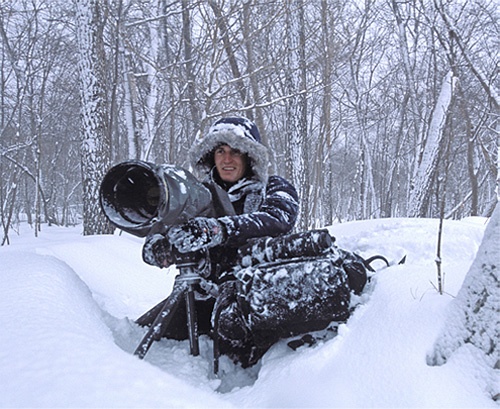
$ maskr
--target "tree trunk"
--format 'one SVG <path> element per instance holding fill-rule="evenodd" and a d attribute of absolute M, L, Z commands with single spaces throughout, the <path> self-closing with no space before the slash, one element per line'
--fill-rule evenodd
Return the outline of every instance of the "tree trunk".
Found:
<path fill-rule="evenodd" d="M 89 235 L 111 233 L 113 229 L 100 209 L 99 192 L 100 184 L 110 164 L 110 152 L 104 79 L 104 38 L 103 34 L 104 20 L 101 0 L 76 0 L 77 32 L 79 51 L 80 92 L 81 100 L 81 141 L 83 196 L 83 217 L 84 235 Z"/>
<path fill-rule="evenodd" d="M 455 78 L 450 71 L 444 79 L 438 99 L 436 103 L 429 128 L 428 137 L 424 149 L 421 162 L 417 166 L 410 189 L 409 208 L 409 217 L 424 217 L 426 213 L 428 203 L 431 192 L 431 183 L 437 167 L 437 161 L 441 144 L 444 134 L 444 128 L 453 93 Z"/>
<path fill-rule="evenodd" d="M 317 157 L 314 165 L 316 169 L 318 183 L 321 179 L 321 189 L 315 189 L 315 194 L 314 205 L 320 206 L 321 216 L 321 225 L 329 225 L 333 223 L 333 196 L 332 191 L 333 187 L 332 168 L 333 160 L 332 155 L 333 133 L 333 129 L 331 117 L 332 97 L 332 63 L 334 58 L 332 34 L 334 30 L 330 30 L 332 24 L 330 20 L 330 13 L 327 0 L 321 0 L 321 43 L 325 53 L 324 60 L 322 63 L 322 81 L 324 85 L 324 91 L 322 97 L 322 106 L 321 110 L 319 144 L 321 148 L 317 149 Z M 315 210 L 312 214 L 319 214 Z"/>
<path fill-rule="evenodd" d="M 241 99 L 242 105 L 245 106 L 248 104 L 247 92 L 237 60 L 229 34 L 229 28 L 226 19 L 217 1 L 210 0 L 209 3 L 215 15 L 217 23 L 216 23 L 219 30 L 229 63 L 233 77 L 236 83 L 236 87 Z M 252 119 L 251 115 L 246 115 Z"/>
<path fill-rule="evenodd" d="M 182 0 L 182 39 L 184 47 L 185 74 L 187 82 L 187 86 L 189 109 L 191 113 L 191 119 L 194 125 L 194 129 L 200 129 L 201 120 L 196 100 L 195 77 L 193 69 L 194 64 L 192 58 L 193 52 L 192 48 L 191 27 L 191 22 L 189 10 L 189 0 Z"/>
<path fill-rule="evenodd" d="M 156 118 L 157 108 L 159 96 L 158 73 L 156 67 L 159 60 L 160 44 L 160 38 L 159 21 L 151 17 L 161 14 L 160 4 L 156 4 L 156 8 L 153 8 L 153 13 L 148 9 L 143 18 L 152 20 L 147 23 L 149 34 L 149 42 L 146 55 L 145 69 L 148 87 L 148 91 L 144 106 L 142 108 L 144 118 L 141 131 L 140 144 L 141 153 L 140 158 L 143 160 L 150 160 L 151 152 L 154 140 L 158 132 L 157 128 L 158 122 Z"/>
<path fill-rule="evenodd" d="M 429 365 L 443 365 L 459 349 L 467 348 L 476 355 L 480 354 L 492 369 L 500 368 L 500 345 L 498 341 L 500 337 L 500 269 L 499 265 L 500 245 L 500 207 L 497 202 L 496 208 L 486 228 L 484 236 L 476 256 L 455 299 L 453 300 L 445 326 L 435 345 L 434 350 L 428 358 Z M 492 393 L 498 393 L 495 389 L 496 385 L 491 384 Z"/>
<path fill-rule="evenodd" d="M 305 95 L 305 81 L 304 70 L 305 66 L 304 33 L 304 6 L 302 0 L 288 0 L 286 14 L 286 40 L 289 53 L 287 54 L 286 89 L 288 96 L 286 103 L 285 129 L 288 140 L 287 147 L 287 172 L 298 192 L 301 203 L 301 208 L 297 225 L 300 230 L 307 230 L 309 223 L 309 186 L 306 182 L 307 164 L 305 159 L 307 142 L 307 101 Z"/>

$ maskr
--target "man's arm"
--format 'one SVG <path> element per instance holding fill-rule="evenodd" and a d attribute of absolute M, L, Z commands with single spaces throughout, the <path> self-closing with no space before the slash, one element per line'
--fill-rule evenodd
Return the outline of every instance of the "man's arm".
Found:
<path fill-rule="evenodd" d="M 231 246 L 239 246 L 246 243 L 248 239 L 253 238 L 269 236 L 273 237 L 291 232 L 297 219 L 299 204 L 298 196 L 295 188 L 285 179 L 278 176 L 271 176 L 266 187 L 266 195 L 263 202 L 258 211 L 252 213 L 233 216 L 227 216 L 219 218 L 218 221 L 224 226 L 226 233 L 226 240 L 224 244 Z"/>

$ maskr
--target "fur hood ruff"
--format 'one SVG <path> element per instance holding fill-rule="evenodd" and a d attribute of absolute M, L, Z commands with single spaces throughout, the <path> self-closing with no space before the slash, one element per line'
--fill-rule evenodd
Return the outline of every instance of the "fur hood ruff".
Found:
<path fill-rule="evenodd" d="M 214 149 L 222 144 L 226 144 L 235 149 L 247 154 L 250 159 L 250 165 L 254 173 L 256 179 L 267 184 L 268 176 L 268 170 L 269 160 L 267 148 L 254 138 L 250 131 L 244 127 L 231 123 L 215 123 L 209 130 L 206 136 L 197 141 L 191 149 L 189 154 L 192 166 L 199 171 L 208 174 L 214 166 L 213 155 Z"/>

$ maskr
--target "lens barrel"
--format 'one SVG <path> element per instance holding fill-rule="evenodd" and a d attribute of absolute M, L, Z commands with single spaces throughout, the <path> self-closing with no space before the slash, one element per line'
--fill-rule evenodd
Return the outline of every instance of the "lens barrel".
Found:
<path fill-rule="evenodd" d="M 161 225 L 166 226 L 183 223 L 193 217 L 200 216 L 210 216 L 212 199 L 210 191 L 189 172 L 182 168 L 170 165 L 156 165 L 148 162 L 132 160 L 120 163 L 111 168 L 104 177 L 100 189 L 100 202 L 103 212 L 113 225 L 140 238 L 148 235 L 153 227 Z"/>

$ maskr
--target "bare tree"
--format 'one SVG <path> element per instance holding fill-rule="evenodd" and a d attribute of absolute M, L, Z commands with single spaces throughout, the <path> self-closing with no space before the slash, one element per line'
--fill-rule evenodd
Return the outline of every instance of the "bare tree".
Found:
<path fill-rule="evenodd" d="M 192 120 L 197 128 L 200 124 L 200 116 L 196 97 L 195 86 L 195 75 L 193 65 L 193 50 L 190 13 L 189 8 L 190 0 L 182 0 L 182 38 L 184 49 L 184 60 L 185 78 L 187 82 L 187 94 L 189 102 L 189 108 Z M 194 128 L 190 127 L 188 128 L 192 129 Z"/>
<path fill-rule="evenodd" d="M 3 220 L 7 230 L 20 220 L 27 220 L 37 235 L 43 223 L 56 224 L 69 222 L 68 218 L 62 218 L 64 203 L 68 198 L 62 193 L 70 185 L 75 185 L 80 176 L 77 165 L 79 155 L 67 155 L 74 145 L 73 139 L 67 137 L 74 134 L 75 124 L 69 123 L 75 116 L 74 96 L 77 90 L 74 86 L 74 50 L 71 33 L 68 29 L 65 4 L 57 1 L 39 1 L 22 1 L 0 4 L 0 35 L 2 62 L 2 93 L 0 115 L 0 158 L 2 174 L 18 174 L 15 202 L 2 204 L 7 209 L 13 209 L 12 217 Z M 9 188 L 0 186 L 6 200 L 13 197 Z M 78 194 L 71 199 L 78 200 Z"/>
<path fill-rule="evenodd" d="M 100 184 L 109 166 L 110 149 L 107 117 L 106 94 L 103 66 L 105 60 L 103 31 L 105 20 L 102 0 L 76 0 L 77 36 L 80 56 L 79 61 L 81 106 L 81 140 L 83 191 L 83 213 L 84 235 L 103 234 L 112 232 L 112 228 L 100 209 L 99 202 L 99 190 Z"/>
<path fill-rule="evenodd" d="M 442 142 L 446 120 L 453 93 L 454 84 L 456 80 L 451 70 L 444 79 L 440 93 L 436 103 L 429 128 L 428 135 L 421 162 L 417 166 L 410 189 L 409 206 L 409 216 L 414 217 L 424 217 L 426 214 L 430 193 L 430 187 L 435 174 L 440 150 L 442 146 Z"/>
<path fill-rule="evenodd" d="M 287 66 L 285 70 L 287 99 L 286 104 L 285 127 L 287 142 L 287 155 L 286 159 L 287 167 L 287 172 L 297 189 L 301 200 L 301 211 L 298 224 L 299 228 L 304 230 L 308 228 L 310 222 L 309 205 L 310 192 L 306 183 L 307 167 L 307 159 L 306 161 L 308 136 L 307 123 L 307 100 L 304 94 L 306 87 L 305 80 L 305 48 L 304 5 L 302 0 L 287 0 L 285 32 L 288 52 Z"/>
<path fill-rule="evenodd" d="M 299 230 L 329 224 L 334 220 L 415 215 L 437 217 L 443 204 L 445 217 L 461 217 L 471 214 L 490 214 L 496 199 L 494 189 L 498 115 L 498 62 L 492 50 L 498 49 L 498 29 L 494 0 L 458 3 L 435 0 L 342 2 L 338 1 L 305 2 L 301 0 L 280 2 L 209 0 L 149 0 L 77 1 L 101 8 L 101 22 L 94 21 L 99 40 L 88 66 L 100 81 L 94 95 L 102 110 L 86 119 L 95 121 L 96 143 L 78 143 L 78 90 L 77 71 L 79 55 L 74 36 L 75 8 L 61 0 L 20 0 L 0 4 L 0 106 L 0 170 L 5 176 L 0 181 L 1 221 L 8 228 L 23 218 L 34 224 L 74 221 L 82 214 L 82 191 L 95 193 L 103 171 L 77 166 L 80 158 L 91 164 L 90 145 L 100 162 L 138 158 L 184 165 L 191 142 L 215 119 L 229 114 L 253 117 L 273 154 L 272 171 L 290 178 L 300 192 L 303 206 Z M 445 160 L 450 171 L 445 186 L 438 185 L 443 163 L 427 160 L 436 156 L 434 136 L 439 135 L 438 117 L 445 118 L 450 154 Z M 445 116 L 437 107 L 438 95 L 450 68 L 461 81 Z M 443 203 L 437 192 L 438 188 L 448 193 Z M 82 89 L 91 92 L 90 81 Z M 408 197 L 412 196 L 412 209 L 408 207 Z"/>
<path fill-rule="evenodd" d="M 500 181 L 498 177 L 500 166 L 500 138 L 497 133 L 496 186 L 496 206 L 486 228 L 481 244 L 456 298 L 452 301 L 445 327 L 436 341 L 433 352 L 428 356 L 428 364 L 433 365 L 443 365 L 455 354 L 460 350 L 467 350 L 477 358 L 486 363 L 491 370 L 491 379 L 497 379 L 496 373 L 500 367 L 500 349 L 497 342 L 500 337 L 500 273 L 499 269 L 500 241 Z M 486 81 L 486 77 L 474 64 L 454 28 L 450 24 L 449 17 L 444 11 L 443 4 L 436 2 L 436 6 L 458 44 L 460 52 L 464 58 L 469 68 L 478 79 L 481 86 L 491 100 L 494 107 L 498 110 L 499 104 L 496 90 Z M 497 385 L 492 382 L 488 385 L 493 399 L 498 399 Z M 469 131 L 468 136 L 467 156 L 469 156 L 469 168 L 471 167 L 471 136 Z M 466 116 L 466 124 L 470 130 L 470 118 Z M 470 177 L 474 181 L 477 175 L 475 174 Z M 470 168 L 469 172 L 476 172 Z"/>

